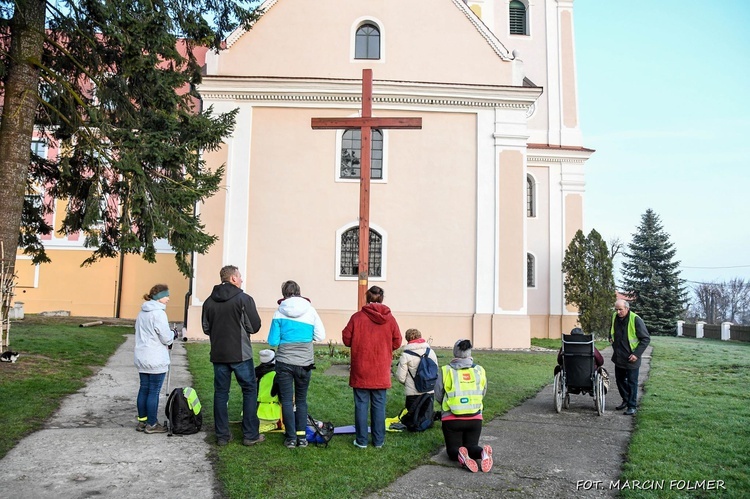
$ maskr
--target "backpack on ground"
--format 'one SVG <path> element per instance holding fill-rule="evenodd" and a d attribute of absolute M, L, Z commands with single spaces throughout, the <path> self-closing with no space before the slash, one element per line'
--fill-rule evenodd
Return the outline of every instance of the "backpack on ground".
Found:
<path fill-rule="evenodd" d="M 404 353 L 419 357 L 421 358 L 417 367 L 415 375 L 412 375 L 410 370 L 407 369 L 414 382 L 415 388 L 420 393 L 428 392 L 434 390 L 438 375 L 438 366 L 430 357 L 429 359 L 430 348 L 428 347 L 423 355 L 421 355 L 409 350 L 404 350 Z"/>
<path fill-rule="evenodd" d="M 308 442 L 316 445 L 322 445 L 328 448 L 328 444 L 334 434 L 334 425 L 330 422 L 317 421 L 308 414 L 308 421 L 306 429 L 306 438 Z"/>
<path fill-rule="evenodd" d="M 167 427 L 169 437 L 173 434 L 184 435 L 194 434 L 201 430 L 203 420 L 201 410 L 201 404 L 194 389 L 190 387 L 174 388 L 168 398 L 166 403 L 165 412 L 167 419 Z"/>
<path fill-rule="evenodd" d="M 423 393 L 414 401 L 408 409 L 407 413 L 401 417 L 401 423 L 405 426 L 407 431 L 414 432 L 419 432 L 424 431 L 432 427 L 434 422 L 434 395 L 431 393 Z"/>

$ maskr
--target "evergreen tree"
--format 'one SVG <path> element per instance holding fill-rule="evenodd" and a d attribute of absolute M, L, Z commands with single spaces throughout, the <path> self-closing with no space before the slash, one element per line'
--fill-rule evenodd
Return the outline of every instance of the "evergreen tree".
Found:
<path fill-rule="evenodd" d="M 593 229 L 586 238 L 582 231 L 578 230 L 566 251 L 562 267 L 564 273 L 565 295 L 566 302 L 576 305 L 579 310 L 579 321 L 583 330 L 601 337 L 606 337 L 610 328 L 611 311 L 615 298 L 615 287 L 613 275 L 613 265 L 608 246 L 597 231 Z"/>
<path fill-rule="evenodd" d="M 57 200 L 66 200 L 66 211 L 57 218 L 62 234 L 81 232 L 93 252 L 85 264 L 121 253 L 141 253 L 146 261 L 155 262 L 155 239 L 166 238 L 176 253 L 177 266 L 186 275 L 190 274 L 189 255 L 194 252 L 204 253 L 216 238 L 206 232 L 194 209 L 196 203 L 216 193 L 224 170 L 208 171 L 200 153 L 216 149 L 233 129 L 236 111 L 218 114 L 202 109 L 195 87 L 201 81 L 201 69 L 194 50 L 219 49 L 225 36 L 241 22 L 247 29 L 256 16 L 243 0 L 190 0 L 100 0 L 0 0 L 0 95 L 3 99 L 0 126 L 0 239 L 12 266 L 18 245 L 38 263 L 48 261 L 40 237 L 54 230 L 45 220 Z M 59 157 L 43 159 L 30 152 L 34 128 L 42 133 L 44 142 L 59 149 Z M 38 192 L 44 193 L 46 202 L 39 202 Z"/>
<path fill-rule="evenodd" d="M 634 234 L 632 241 L 628 246 L 622 266 L 623 281 L 622 290 L 630 299 L 631 310 L 640 315 L 645 322 L 651 334 L 660 335 L 676 335 L 676 322 L 685 309 L 686 291 L 678 269 L 680 261 L 674 261 L 676 251 L 669 239 L 669 235 L 664 231 L 659 218 L 650 208 L 642 216 L 641 223 Z"/>

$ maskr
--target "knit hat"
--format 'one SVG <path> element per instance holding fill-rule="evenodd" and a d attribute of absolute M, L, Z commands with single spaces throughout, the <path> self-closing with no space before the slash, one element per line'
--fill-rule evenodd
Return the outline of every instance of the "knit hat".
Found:
<path fill-rule="evenodd" d="M 453 354 L 454 358 L 470 358 L 472 353 L 471 349 L 472 345 L 470 341 L 465 339 L 459 339 L 455 344 L 453 350 Z"/>
<path fill-rule="evenodd" d="M 584 334 L 581 328 L 577 327 L 576 327 L 572 329 L 570 333 L 572 335 L 582 335 Z"/>
<path fill-rule="evenodd" d="M 275 353 L 274 350 L 268 349 L 264 349 L 259 352 L 259 359 L 261 363 L 268 363 L 273 362 L 275 357 Z"/>

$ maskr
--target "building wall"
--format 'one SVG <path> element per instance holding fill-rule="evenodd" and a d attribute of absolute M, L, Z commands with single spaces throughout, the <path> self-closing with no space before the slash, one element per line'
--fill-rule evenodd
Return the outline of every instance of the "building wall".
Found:
<path fill-rule="evenodd" d="M 52 263 L 33 265 L 28 257 L 21 255 L 17 257 L 18 278 L 14 302 L 24 302 L 24 313 L 39 313 L 47 311 L 68 311 L 73 316 L 115 317 L 118 304 L 118 296 L 121 296 L 120 318 L 135 318 L 140 310 L 143 295 L 147 293 L 154 284 L 163 283 L 169 285 L 171 298 L 167 308 L 169 321 L 182 322 L 184 317 L 185 294 L 188 288 L 188 280 L 178 272 L 173 254 L 157 254 L 157 263 L 150 264 L 137 255 L 126 255 L 123 261 L 123 276 L 121 292 L 119 288 L 120 259 L 107 259 L 82 268 L 81 264 L 90 254 L 90 250 L 47 250 Z"/>

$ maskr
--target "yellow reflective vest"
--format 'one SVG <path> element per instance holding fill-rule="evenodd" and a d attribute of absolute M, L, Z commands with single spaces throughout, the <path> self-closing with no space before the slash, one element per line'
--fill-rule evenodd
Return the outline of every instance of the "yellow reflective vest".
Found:
<path fill-rule="evenodd" d="M 275 421 L 281 419 L 281 407 L 279 403 L 278 395 L 272 397 L 271 392 L 276 373 L 274 370 L 261 377 L 258 392 L 258 403 L 257 416 L 261 419 Z"/>
<path fill-rule="evenodd" d="M 487 382 L 484 368 L 478 365 L 457 370 L 448 365 L 442 366 L 443 383 L 445 395 L 442 402 L 442 410 L 447 411 L 457 416 L 469 416 L 481 413 L 483 406 L 483 397 Z"/>
<path fill-rule="evenodd" d="M 640 341 L 637 336 L 635 322 L 637 315 L 631 311 L 630 312 L 627 329 L 628 341 L 631 349 L 631 353 L 635 351 L 639 345 Z M 611 333 L 611 339 L 614 343 L 615 337 L 615 321 L 617 317 L 617 313 L 615 312 L 612 317 L 610 335 Z"/>

